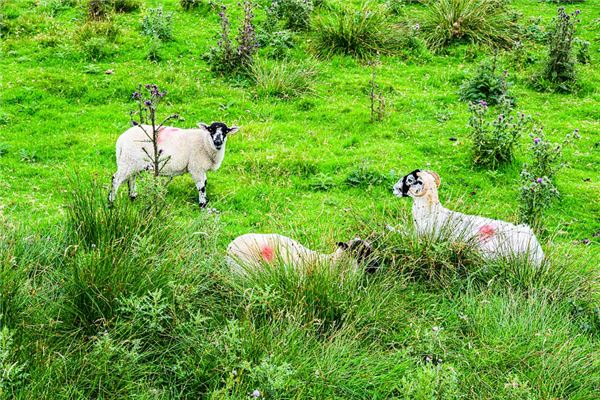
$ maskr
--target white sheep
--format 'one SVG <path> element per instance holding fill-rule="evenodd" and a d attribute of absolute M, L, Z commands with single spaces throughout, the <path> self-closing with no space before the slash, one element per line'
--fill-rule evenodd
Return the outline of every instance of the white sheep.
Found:
<path fill-rule="evenodd" d="M 214 122 L 209 126 L 202 123 L 198 124 L 198 129 L 183 129 L 172 127 L 161 127 L 158 132 L 158 146 L 161 163 L 161 175 L 172 177 L 190 172 L 199 194 L 199 204 L 202 208 L 207 206 L 206 189 L 206 172 L 210 170 L 217 170 L 223 161 L 227 136 L 236 132 L 239 128 L 235 126 L 228 128 L 224 123 Z M 119 187 L 123 182 L 127 181 L 129 188 L 129 195 L 132 200 L 137 196 L 135 182 L 136 176 L 139 172 L 153 169 L 153 163 L 149 155 L 153 153 L 153 145 L 147 136 L 152 134 L 152 127 L 144 125 L 131 128 L 119 136 L 116 145 L 117 172 L 113 175 L 109 199 L 110 204 L 114 202 Z"/>
<path fill-rule="evenodd" d="M 536 266 L 540 266 L 544 259 L 544 253 L 531 228 L 526 225 L 517 225 L 507 222 L 478 216 L 468 215 L 446 209 L 440 203 L 438 197 L 438 188 L 440 184 L 440 176 L 434 172 L 419 170 L 415 170 L 398 181 L 394 187 L 394 194 L 399 197 L 413 197 L 412 214 L 416 230 L 419 235 L 437 238 L 444 234 L 453 240 L 464 240 L 474 243 L 484 257 L 492 259 L 500 257 L 513 257 L 517 255 L 526 255 L 529 262 Z"/>
<path fill-rule="evenodd" d="M 322 254 L 309 249 L 292 239 L 278 234 L 245 234 L 236 238 L 228 245 L 226 259 L 233 272 L 244 276 L 248 271 L 262 270 L 267 265 L 281 265 L 290 266 L 299 271 L 308 272 L 316 265 L 334 265 L 347 256 L 349 261 L 354 264 L 355 269 L 359 264 L 364 264 L 367 272 L 375 272 L 378 266 L 372 256 L 372 248 L 370 243 L 359 238 L 352 239 L 348 242 L 338 242 L 336 251 L 330 254 Z"/>

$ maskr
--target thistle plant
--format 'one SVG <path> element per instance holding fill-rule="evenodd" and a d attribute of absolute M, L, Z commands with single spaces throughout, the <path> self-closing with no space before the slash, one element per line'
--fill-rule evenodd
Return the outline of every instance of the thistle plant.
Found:
<path fill-rule="evenodd" d="M 548 45 L 548 57 L 543 75 L 544 78 L 559 85 L 562 89 L 569 89 L 563 84 L 576 81 L 575 60 L 573 52 L 573 42 L 575 30 L 575 24 L 580 21 L 577 18 L 580 13 L 579 9 L 568 15 L 564 7 L 559 7 L 557 16 L 554 20 L 554 24 L 549 34 Z"/>
<path fill-rule="evenodd" d="M 487 102 L 483 100 L 476 102 L 470 103 L 469 108 L 471 115 L 469 122 L 472 145 L 473 160 L 476 165 L 494 169 L 502 165 L 510 163 L 514 160 L 514 150 L 517 143 L 523 132 L 529 123 L 530 119 L 522 113 L 514 114 L 514 110 L 511 99 L 503 98 L 500 101 L 500 113 L 491 122 L 487 117 L 489 110 Z"/>
<path fill-rule="evenodd" d="M 579 139 L 579 129 L 575 130 L 572 135 L 567 135 L 562 144 L 554 143 L 546 139 L 542 128 L 538 128 L 530 135 L 532 140 L 530 148 L 531 152 L 531 161 L 524 164 L 521 174 L 521 194 L 519 212 L 521 221 L 527 223 L 535 229 L 542 229 L 543 213 L 560 194 L 555 183 L 555 177 L 559 170 L 565 165 L 562 159 L 562 151 L 565 146 L 571 143 L 573 139 Z"/>
<path fill-rule="evenodd" d="M 381 64 L 379 57 L 376 61 L 371 61 L 367 64 L 371 67 L 371 74 L 369 95 L 370 99 L 370 120 L 372 124 L 376 121 L 382 121 L 385 115 L 386 105 L 386 100 L 379 86 L 376 81 L 376 73 L 377 69 Z"/>
<path fill-rule="evenodd" d="M 243 4 L 244 16 L 241 27 L 235 40 L 235 45 L 230 36 L 230 29 L 231 25 L 227 13 L 227 7 L 223 4 L 219 13 L 221 29 L 221 33 L 216 47 L 211 48 L 207 56 L 208 61 L 213 71 L 223 74 L 229 74 L 241 71 L 247 71 L 254 61 L 254 56 L 259 48 L 254 25 L 254 3 L 250 0 L 245 0 Z"/>
<path fill-rule="evenodd" d="M 152 145 L 152 150 L 151 154 L 144 146 L 143 151 L 151 162 L 154 176 L 158 177 L 162 170 L 169 160 L 170 157 L 163 157 L 162 152 L 159 148 L 158 143 L 158 137 L 160 130 L 164 127 L 165 123 L 171 120 L 180 120 L 179 114 L 172 114 L 163 119 L 160 123 L 157 124 L 157 110 L 161 101 L 167 93 L 166 90 L 161 92 L 156 84 L 147 84 L 143 86 L 140 84 L 137 91 L 132 94 L 132 98 L 137 104 L 137 110 L 130 112 L 130 118 L 133 126 L 139 126 L 145 134 L 148 140 Z M 147 94 L 143 95 L 145 89 Z M 133 118 L 137 116 L 137 120 Z"/>

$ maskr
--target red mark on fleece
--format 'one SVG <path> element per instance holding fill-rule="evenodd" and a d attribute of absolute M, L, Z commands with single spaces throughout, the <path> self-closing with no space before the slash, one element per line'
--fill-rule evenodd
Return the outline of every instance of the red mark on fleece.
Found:
<path fill-rule="evenodd" d="M 269 263 L 273 261 L 274 257 L 274 251 L 272 247 L 267 246 L 263 246 L 261 249 L 261 254 L 264 261 L 269 262 Z"/>
<path fill-rule="evenodd" d="M 490 225 L 487 224 L 480 227 L 478 233 L 480 242 L 481 241 L 486 241 L 490 239 L 496 234 L 496 230 Z"/>
<path fill-rule="evenodd" d="M 172 127 L 162 127 L 158 132 L 158 137 L 157 141 L 159 145 L 170 139 L 173 135 L 179 133 L 180 129 Z"/>

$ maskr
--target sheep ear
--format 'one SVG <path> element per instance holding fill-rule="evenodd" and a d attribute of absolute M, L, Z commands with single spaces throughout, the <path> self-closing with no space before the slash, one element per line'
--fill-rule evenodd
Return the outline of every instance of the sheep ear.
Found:
<path fill-rule="evenodd" d="M 239 129 L 239 127 L 234 125 L 233 127 L 232 125 L 232 127 L 228 129 L 228 134 L 231 134 L 229 135 L 236 133 Z"/>
<path fill-rule="evenodd" d="M 209 126 L 206 124 L 202 122 L 201 122 L 197 124 L 198 127 L 203 128 L 208 130 Z"/>
<path fill-rule="evenodd" d="M 436 172 L 430 171 L 425 171 L 434 177 L 436 184 L 437 187 L 440 187 L 441 182 L 441 178 L 440 177 Z"/>
<path fill-rule="evenodd" d="M 337 242 L 337 246 L 343 250 L 347 250 L 348 248 L 348 244 L 344 242 Z"/>

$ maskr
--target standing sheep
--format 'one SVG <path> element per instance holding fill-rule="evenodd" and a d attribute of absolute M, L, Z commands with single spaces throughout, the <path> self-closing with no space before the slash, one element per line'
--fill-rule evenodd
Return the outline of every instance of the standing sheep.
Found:
<path fill-rule="evenodd" d="M 478 216 L 468 215 L 446 209 L 440 203 L 438 196 L 438 188 L 440 184 L 440 176 L 434 172 L 419 170 L 415 170 L 398 181 L 394 187 L 394 194 L 399 197 L 413 197 L 413 203 L 412 214 L 417 233 L 422 236 L 430 235 L 438 238 L 441 234 L 448 233 L 451 239 L 473 241 L 482 254 L 488 258 L 509 257 L 517 255 L 526 255 L 529 262 L 536 266 L 540 266 L 544 259 L 544 253 L 533 232 L 528 225 L 516 225 L 503 221 Z"/>
<path fill-rule="evenodd" d="M 199 194 L 199 204 L 202 208 L 206 207 L 208 201 L 206 197 L 206 172 L 210 170 L 217 170 L 220 166 L 224 157 L 227 135 L 235 133 L 239 128 L 235 126 L 228 128 L 225 123 L 214 122 L 209 126 L 203 123 L 198 124 L 198 129 L 183 129 L 172 127 L 163 127 L 158 130 L 158 145 L 160 157 L 164 160 L 160 174 L 171 177 L 184 174 L 189 172 L 192 176 Z M 152 154 L 153 146 L 146 133 L 152 134 L 152 127 L 144 125 L 131 127 L 119 137 L 116 144 L 117 171 L 112 178 L 111 188 L 108 199 L 111 205 L 114 201 L 119 187 L 123 182 L 127 181 L 129 189 L 129 197 L 133 200 L 137 197 L 135 181 L 136 175 L 141 171 L 153 169 L 153 163 L 148 154 Z"/>
<path fill-rule="evenodd" d="M 226 259 L 233 272 L 244 276 L 248 270 L 259 270 L 270 264 L 291 266 L 302 272 L 308 272 L 314 265 L 326 263 L 335 264 L 347 255 L 356 268 L 359 264 L 364 264 L 367 272 L 375 272 L 378 267 L 372 256 L 373 251 L 370 243 L 359 238 L 352 239 L 348 242 L 338 242 L 336 251 L 331 254 L 322 254 L 309 249 L 292 239 L 278 234 L 245 234 L 234 239 L 228 246 Z"/>

